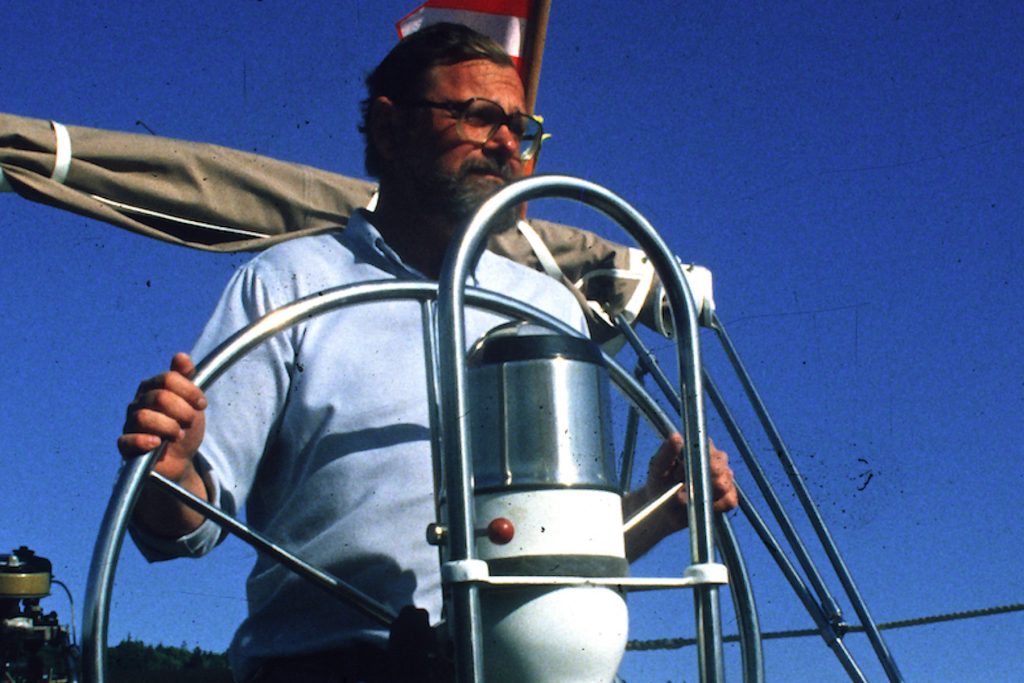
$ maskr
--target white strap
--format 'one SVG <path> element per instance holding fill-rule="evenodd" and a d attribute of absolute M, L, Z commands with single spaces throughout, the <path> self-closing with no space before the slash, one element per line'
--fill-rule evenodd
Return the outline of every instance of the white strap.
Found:
<path fill-rule="evenodd" d="M 529 223 L 520 219 L 517 223 L 517 228 L 524 237 L 527 240 L 545 272 L 551 277 L 557 279 L 562 279 L 562 272 L 550 251 L 539 235 Z"/>
<path fill-rule="evenodd" d="M 50 178 L 63 185 L 69 172 L 72 156 L 72 149 L 70 136 L 66 126 L 52 120 L 50 123 L 55 135 L 55 149 L 54 168 Z M 12 187 L 5 177 L 1 168 L 0 170 L 0 192 L 14 191 Z"/>
<path fill-rule="evenodd" d="M 630 271 L 635 272 L 639 271 L 641 275 L 638 283 L 630 299 L 626 304 L 623 313 L 628 322 L 632 323 L 636 319 L 646 300 L 654 279 L 655 272 L 653 266 L 642 250 L 630 247 L 629 251 L 630 263 Z"/>
<path fill-rule="evenodd" d="M 65 183 L 70 167 L 72 156 L 72 151 L 70 135 L 66 127 L 58 122 L 50 121 L 51 125 L 54 131 L 56 139 L 54 169 L 51 175 L 52 179 L 61 184 Z"/>
<path fill-rule="evenodd" d="M 364 208 L 371 213 L 375 211 L 379 200 L 379 189 L 375 189 L 369 200 Z"/>
<path fill-rule="evenodd" d="M 629 261 L 627 269 L 610 268 L 590 271 L 574 284 L 579 290 L 591 279 L 605 277 L 623 280 L 636 280 L 637 284 L 622 311 L 623 315 L 627 322 L 631 323 L 637 318 L 650 291 L 653 283 L 655 272 L 653 266 L 642 250 L 634 248 L 629 248 L 628 255 Z M 587 301 L 595 314 L 610 325 L 614 325 L 601 303 L 594 301 Z"/>

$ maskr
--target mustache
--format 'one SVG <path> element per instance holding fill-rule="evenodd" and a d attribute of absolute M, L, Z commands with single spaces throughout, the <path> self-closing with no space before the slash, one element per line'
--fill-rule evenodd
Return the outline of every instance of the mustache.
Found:
<path fill-rule="evenodd" d="M 512 180 L 512 171 L 510 166 L 488 158 L 482 159 L 472 159 L 468 160 L 459 168 L 458 177 L 461 180 L 476 174 L 491 174 L 499 177 L 507 183 Z"/>

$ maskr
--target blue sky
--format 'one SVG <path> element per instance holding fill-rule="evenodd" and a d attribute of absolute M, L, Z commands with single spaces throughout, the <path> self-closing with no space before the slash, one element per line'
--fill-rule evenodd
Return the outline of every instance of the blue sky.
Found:
<path fill-rule="evenodd" d="M 1018 3 L 576 3 L 554 2 L 537 106 L 554 136 L 545 148 L 540 170 L 583 176 L 620 194 L 647 216 L 682 258 L 712 268 L 719 311 L 775 418 L 876 619 L 887 621 L 1024 601 L 1019 503 L 1024 470 L 1020 440 L 1024 402 L 1021 221 L 1024 216 L 1024 70 L 1018 51 L 1024 16 Z M 415 4 L 401 0 L 297 4 L 281 2 L 71 3 L 46 1 L 7 5 L 0 31 L 0 111 L 76 124 L 211 142 L 361 176 L 361 142 L 355 128 L 363 77 L 395 41 L 393 23 Z M 91 547 L 118 463 L 114 441 L 136 383 L 190 345 L 240 255 L 213 256 L 158 243 L 6 194 L 0 200 L 6 252 L 0 274 L 3 353 L 0 550 L 27 544 L 48 558 L 81 603 Z M 231 541 L 209 558 L 148 568 L 132 547 L 123 554 L 112 619 L 111 635 L 223 649 L 244 610 L 243 580 L 253 552 Z M 908 680 L 988 681 L 1024 679 L 1024 615 L 1016 614 L 887 632 L 886 639 Z M 804 628 L 811 624 L 739 517 L 765 630 Z M 818 639 L 767 644 L 768 680 L 843 681 L 842 670 Z M 693 633 L 688 595 L 633 602 L 634 636 L 666 637 Z M 632 681 L 695 681 L 692 652 L 629 655 L 623 672 Z M 532 213 L 614 235 L 589 209 L 572 204 L 539 202 Z M 679 572 L 681 542 L 650 557 L 637 571 Z M 861 635 L 847 638 L 873 681 L 881 678 Z M 707 360 L 719 382 L 733 388 L 709 337 Z M 781 481 L 781 470 L 759 443 L 771 475 Z M 56 595 L 49 608 L 67 611 Z M 739 480 L 754 489 L 740 464 Z"/>

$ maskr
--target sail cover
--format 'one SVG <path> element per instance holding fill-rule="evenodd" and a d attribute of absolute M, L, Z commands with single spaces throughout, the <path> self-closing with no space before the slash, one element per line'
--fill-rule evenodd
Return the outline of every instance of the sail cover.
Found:
<path fill-rule="evenodd" d="M 0 169 L 7 188 L 30 200 L 91 217 L 147 236 L 195 248 L 222 251 L 262 249 L 283 238 L 344 226 L 351 211 L 366 204 L 374 189 L 370 183 L 305 166 L 209 144 L 74 126 L 0 113 Z"/>
<path fill-rule="evenodd" d="M 284 239 L 344 227 L 351 212 L 367 205 L 375 190 L 372 183 L 315 168 L 210 144 L 69 125 L 0 113 L 0 187 L 29 200 L 87 216 L 153 238 L 193 248 L 216 251 L 260 250 Z M 656 283 L 648 263 L 638 251 L 578 228 L 531 218 L 524 231 L 508 231 L 490 239 L 491 250 L 557 277 L 572 287 L 586 304 L 594 337 L 602 341 L 613 335 L 604 314 L 622 312 L 658 330 Z"/>

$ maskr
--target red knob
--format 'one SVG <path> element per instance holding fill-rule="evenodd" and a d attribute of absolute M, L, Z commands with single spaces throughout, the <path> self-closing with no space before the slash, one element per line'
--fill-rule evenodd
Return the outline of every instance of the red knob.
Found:
<path fill-rule="evenodd" d="M 487 528 L 487 534 L 492 543 L 499 545 L 504 545 L 510 542 L 514 538 L 515 530 L 513 523 L 506 518 L 499 517 L 491 521 Z"/>

